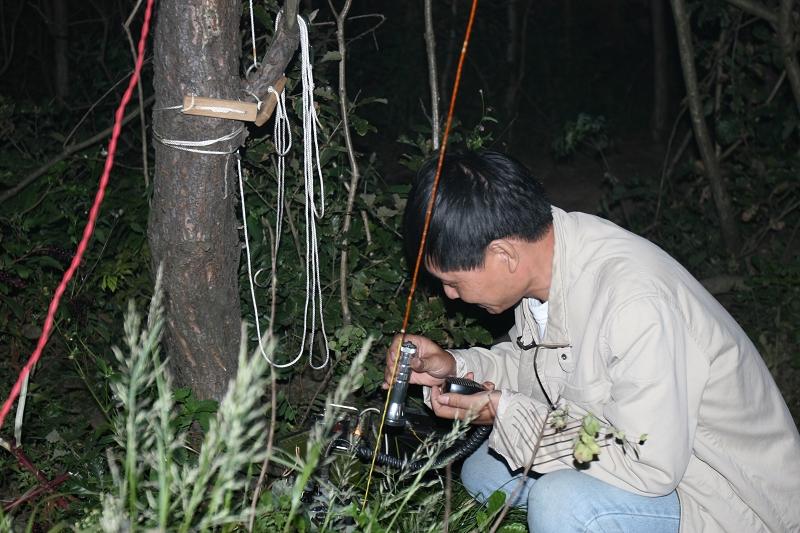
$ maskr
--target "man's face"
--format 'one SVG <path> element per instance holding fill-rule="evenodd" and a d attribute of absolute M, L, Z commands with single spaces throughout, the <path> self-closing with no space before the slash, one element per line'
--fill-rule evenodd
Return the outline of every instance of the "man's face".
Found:
<path fill-rule="evenodd" d="M 460 299 L 467 303 L 474 304 L 484 309 L 490 314 L 498 314 L 516 305 L 525 295 L 525 289 L 521 279 L 516 273 L 508 268 L 507 258 L 488 252 L 485 259 L 483 267 L 471 270 L 443 272 L 428 265 L 428 271 L 435 277 L 441 281 L 445 295 L 451 299 Z"/>

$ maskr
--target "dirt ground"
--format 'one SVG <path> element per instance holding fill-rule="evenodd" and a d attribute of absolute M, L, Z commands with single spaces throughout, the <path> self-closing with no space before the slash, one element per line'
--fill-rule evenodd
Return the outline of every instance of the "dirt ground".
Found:
<path fill-rule="evenodd" d="M 542 182 L 549 194 L 553 204 L 567 211 L 579 211 L 589 213 L 597 213 L 604 188 L 610 186 L 602 158 L 579 154 L 566 161 L 557 161 L 548 153 L 531 153 L 527 158 L 522 156 L 521 161 L 527 165 Z M 604 155 L 611 174 L 622 182 L 638 176 L 654 176 L 660 174 L 665 150 L 646 138 L 638 139 L 620 140 Z"/>

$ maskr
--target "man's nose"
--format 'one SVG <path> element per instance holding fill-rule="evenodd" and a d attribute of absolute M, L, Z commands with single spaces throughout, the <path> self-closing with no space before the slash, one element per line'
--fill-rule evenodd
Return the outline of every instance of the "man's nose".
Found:
<path fill-rule="evenodd" d="M 445 295 L 450 299 L 458 299 L 458 293 L 456 289 L 454 287 L 445 285 L 443 287 Z"/>

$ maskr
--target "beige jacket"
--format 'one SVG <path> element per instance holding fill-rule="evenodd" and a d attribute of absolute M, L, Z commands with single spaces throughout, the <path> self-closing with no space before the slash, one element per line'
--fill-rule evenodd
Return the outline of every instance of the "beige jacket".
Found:
<path fill-rule="evenodd" d="M 800 438 L 786 405 L 755 346 L 725 309 L 676 261 L 650 242 L 597 217 L 553 208 L 555 245 L 546 337 L 541 340 L 526 300 L 517 305 L 515 327 L 510 331 L 511 340 L 487 349 L 454 350 L 460 375 L 473 370 L 477 380 L 492 380 L 503 393 L 489 445 L 517 469 L 530 462 L 535 439 L 548 408 L 533 365 L 552 403 L 569 406 L 576 419 L 589 412 L 626 434 L 629 441 L 637 441 L 642 433 L 649 436 L 645 444 L 620 446 L 609 439 L 585 472 L 612 485 L 646 496 L 665 495 L 676 489 L 681 503 L 681 532 L 800 532 Z M 572 429 L 557 435 L 547 425 L 532 468 L 541 473 L 572 467 Z M 541 348 L 520 349 L 517 338 L 522 345 L 540 344 Z"/>

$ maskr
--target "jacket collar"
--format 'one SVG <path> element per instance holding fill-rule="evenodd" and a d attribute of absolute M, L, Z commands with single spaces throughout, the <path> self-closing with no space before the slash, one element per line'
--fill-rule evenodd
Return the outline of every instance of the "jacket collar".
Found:
<path fill-rule="evenodd" d="M 552 206 L 554 233 L 554 247 L 551 283 L 548 298 L 548 323 L 544 343 L 551 344 L 569 344 L 570 340 L 567 319 L 566 299 L 568 290 L 567 274 L 570 262 L 568 245 L 569 241 L 569 221 L 566 213 L 559 208 Z"/>
<path fill-rule="evenodd" d="M 568 249 L 567 249 L 569 222 L 567 214 L 562 210 L 553 205 L 554 247 L 551 284 L 548 299 L 548 319 L 545 337 L 541 340 L 527 300 L 523 299 L 516 309 L 516 323 L 521 326 L 519 343 L 526 346 L 541 345 L 566 345 L 570 344 L 567 320 L 566 299 L 567 284 L 565 280 L 567 273 L 566 268 L 569 264 Z"/>

